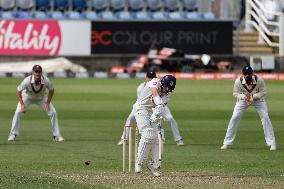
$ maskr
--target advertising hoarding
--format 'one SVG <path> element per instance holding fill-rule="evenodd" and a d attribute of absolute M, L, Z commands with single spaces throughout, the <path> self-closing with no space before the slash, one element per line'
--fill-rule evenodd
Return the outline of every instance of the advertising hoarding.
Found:
<path fill-rule="evenodd" d="M 45 56 L 70 55 L 90 55 L 90 30 L 91 30 L 89 21 L 72 21 L 64 20 L 60 21 L 54 20 L 0 20 L 0 55 L 22 55 Z"/>
<path fill-rule="evenodd" d="M 127 21 L 94 21 L 92 24 L 92 39 L 91 43 L 92 49 L 92 54 L 147 54 L 151 48 L 168 47 L 177 49 L 187 54 L 232 54 L 232 31 L 233 29 L 232 22 L 202 21 L 198 22 L 196 21 L 192 22 L 186 21 L 139 21 L 135 22 Z"/>

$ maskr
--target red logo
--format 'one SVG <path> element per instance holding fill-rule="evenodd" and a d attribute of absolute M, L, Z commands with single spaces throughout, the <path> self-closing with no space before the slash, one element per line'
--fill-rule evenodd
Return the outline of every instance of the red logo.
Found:
<path fill-rule="evenodd" d="M 110 31 L 102 31 L 100 32 L 96 31 L 92 31 L 92 45 L 105 45 L 103 46 L 110 45 L 112 43 L 110 39 L 112 34 L 112 32 Z"/>
<path fill-rule="evenodd" d="M 19 20 L 15 21 L 9 20 L 2 20 L 0 23 L 0 54 L 11 55 L 58 55 L 61 45 L 62 40 L 61 33 L 59 25 L 57 21 L 47 21 L 25 20 Z"/>
<path fill-rule="evenodd" d="M 157 82 L 153 82 L 153 85 L 157 85 Z"/>

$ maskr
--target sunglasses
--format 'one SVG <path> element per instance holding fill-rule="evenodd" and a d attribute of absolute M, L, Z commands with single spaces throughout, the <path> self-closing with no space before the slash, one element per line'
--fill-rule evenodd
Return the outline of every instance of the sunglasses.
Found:
<path fill-rule="evenodd" d="M 39 70 L 34 70 L 35 73 L 41 73 L 43 71 Z"/>

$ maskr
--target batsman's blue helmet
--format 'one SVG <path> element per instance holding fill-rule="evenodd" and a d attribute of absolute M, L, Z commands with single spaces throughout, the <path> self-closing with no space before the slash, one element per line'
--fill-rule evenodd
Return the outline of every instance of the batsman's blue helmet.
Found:
<path fill-rule="evenodd" d="M 171 92 L 175 89 L 176 83 L 176 78 L 174 76 L 170 75 L 165 75 L 165 77 L 164 75 L 160 81 L 161 82 L 161 86 L 167 86 L 170 92 Z"/>

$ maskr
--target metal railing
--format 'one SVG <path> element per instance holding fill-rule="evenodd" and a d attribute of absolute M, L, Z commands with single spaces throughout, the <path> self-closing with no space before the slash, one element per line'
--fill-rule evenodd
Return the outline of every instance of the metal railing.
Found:
<path fill-rule="evenodd" d="M 259 32 L 259 43 L 266 43 L 271 47 L 280 49 L 279 50 L 278 54 L 283 57 L 284 55 L 284 15 L 282 12 L 270 11 L 266 10 L 263 4 L 258 0 L 247 0 L 246 2 L 246 6 L 245 31 L 251 31 L 254 29 L 253 28 Z"/>

